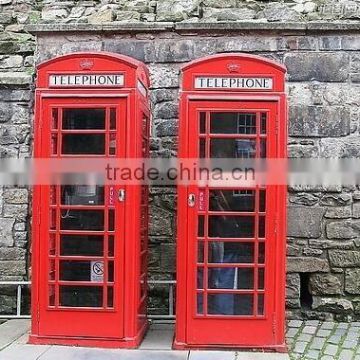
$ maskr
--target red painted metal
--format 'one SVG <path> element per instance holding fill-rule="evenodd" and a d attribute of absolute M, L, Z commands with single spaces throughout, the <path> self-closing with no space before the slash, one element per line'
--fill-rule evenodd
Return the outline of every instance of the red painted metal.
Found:
<path fill-rule="evenodd" d="M 174 348 L 258 348 L 282 351 L 286 349 L 284 335 L 285 319 L 286 185 L 274 185 L 224 188 L 190 185 L 178 185 L 177 260 L 177 287 L 176 328 Z M 254 142 L 254 157 L 259 158 L 264 150 L 259 144 L 266 143 L 266 158 L 286 158 L 287 122 L 287 106 L 285 92 L 285 67 L 267 59 L 243 54 L 221 54 L 193 61 L 182 68 L 182 83 L 180 103 L 179 157 L 183 159 L 205 157 L 210 157 L 210 144 L 213 140 Z M 221 77 L 272 78 L 272 89 L 199 89 L 194 86 L 196 77 Z M 236 214 L 240 220 L 254 221 L 253 235 L 243 237 L 210 235 L 209 218 L 215 215 L 226 216 Z M 232 196 L 238 192 L 245 195 L 248 190 L 254 197 L 254 208 L 249 211 L 210 209 L 209 197 L 212 190 L 228 191 L 233 191 Z M 253 129 L 247 132 L 211 133 L 210 127 L 213 117 L 219 113 L 235 113 L 240 117 L 253 116 Z M 243 244 L 253 247 L 253 261 L 212 261 L 212 244 Z M 235 268 L 237 285 L 213 287 L 209 282 L 215 271 L 231 270 Z M 216 298 L 220 308 L 225 306 L 229 299 L 247 299 L 247 310 L 233 308 L 230 313 L 225 310 L 213 310 Z M 241 269 L 251 271 L 250 286 L 238 287 Z M 195 195 L 195 207 L 188 206 L 188 197 L 191 193 Z M 204 233 L 197 233 L 201 217 L 205 224 L 202 228 Z M 260 205 L 260 194 L 266 193 L 265 205 Z M 200 156 L 199 142 L 204 141 L 204 154 Z M 264 235 L 260 229 L 260 221 L 265 216 Z M 262 117 L 266 123 L 266 131 L 261 130 Z M 264 271 L 264 286 L 258 282 Z M 205 125 L 200 131 L 200 117 Z M 258 257 L 265 251 L 263 261 Z M 197 274 L 197 267 L 203 269 Z"/>
<path fill-rule="evenodd" d="M 32 242 L 32 324 L 29 342 L 35 344 L 54 344 L 108 347 L 138 347 L 148 327 L 146 314 L 147 230 L 148 212 L 147 189 L 139 185 L 121 186 L 126 192 L 125 202 L 118 201 L 119 185 L 104 185 L 104 202 L 94 205 L 61 204 L 60 186 L 35 185 L 33 195 Z M 38 66 L 35 112 L 34 158 L 88 157 L 84 154 L 62 155 L 62 139 L 66 136 L 90 135 L 103 136 L 105 151 L 101 158 L 140 158 L 149 156 L 149 73 L 144 64 L 128 57 L 109 53 L 76 53 L 63 56 L 44 62 Z M 125 83 L 119 87 L 50 87 L 49 78 L 52 74 L 80 74 L 88 75 L 95 74 L 122 74 Z M 105 124 L 103 129 L 84 130 L 63 128 L 64 111 L 78 109 L 103 110 Z M 104 218 L 102 229 L 60 230 L 64 212 L 98 210 Z M 72 236 L 71 241 L 77 235 L 102 237 L 101 254 L 61 254 L 61 247 L 66 235 Z M 98 280 L 66 278 L 60 267 L 70 262 L 95 265 L 102 275 Z M 92 294 L 93 288 L 99 289 L 99 304 L 87 306 L 73 306 L 74 298 L 84 296 L 75 292 L 86 289 Z M 66 285 L 71 297 L 65 301 L 64 290 Z M 110 214 L 115 216 L 113 229 L 110 220 Z M 71 276 L 80 276 L 75 271 Z M 49 226 L 54 220 L 54 227 Z M 50 213 L 55 215 L 52 220 Z"/>

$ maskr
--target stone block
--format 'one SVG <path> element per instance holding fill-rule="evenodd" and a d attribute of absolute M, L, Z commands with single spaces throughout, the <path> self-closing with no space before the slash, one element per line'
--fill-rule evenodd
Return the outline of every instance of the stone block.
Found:
<path fill-rule="evenodd" d="M 300 20 L 300 15 L 287 4 L 275 2 L 271 2 L 271 3 L 265 5 L 263 12 L 258 15 L 259 18 L 264 18 L 268 20 L 270 22 L 275 22 L 279 21 L 283 22 L 287 21 L 291 22 L 292 21 L 296 21 Z"/>
<path fill-rule="evenodd" d="M 342 193 L 340 194 L 326 194 L 321 198 L 320 203 L 321 205 L 330 206 L 344 206 L 350 204 L 352 200 L 351 194 L 346 193 Z M 327 190 L 330 191 L 332 190 Z"/>
<path fill-rule="evenodd" d="M 299 274 L 293 273 L 288 273 L 286 277 L 286 298 L 297 299 L 301 298 L 300 297 L 300 278 Z"/>
<path fill-rule="evenodd" d="M 314 208 L 303 206 L 290 206 L 288 210 L 288 236 L 294 237 L 317 238 L 321 236 L 321 223 L 325 210 L 322 208 Z"/>
<path fill-rule="evenodd" d="M 171 213 L 163 209 L 156 207 L 150 207 L 150 226 L 149 233 L 150 235 L 163 236 L 172 236 L 173 234 L 173 229 L 172 218 Z"/>
<path fill-rule="evenodd" d="M 298 136 L 305 137 L 303 136 L 324 137 L 337 137 L 351 134 L 350 133 L 350 113 L 348 109 L 339 106 L 335 107 L 311 106 L 292 106 L 290 109 L 289 132 L 289 136 Z"/>
<path fill-rule="evenodd" d="M 154 119 L 176 119 L 178 116 L 178 103 L 174 102 L 163 102 L 156 105 L 155 104 L 154 111 Z"/>
<path fill-rule="evenodd" d="M 177 101 L 178 97 L 178 90 L 176 89 L 152 89 L 150 93 L 151 102 L 154 104 L 170 101 Z"/>
<path fill-rule="evenodd" d="M 347 269 L 345 273 L 345 291 L 348 293 L 353 294 L 360 295 L 360 269 Z"/>
<path fill-rule="evenodd" d="M 178 121 L 176 120 L 166 120 L 157 124 L 156 129 L 156 133 L 158 137 L 171 136 L 176 136 L 178 133 Z"/>
<path fill-rule="evenodd" d="M 319 199 L 319 197 L 310 193 L 301 193 L 289 197 L 289 202 L 298 205 L 312 206 L 318 203 Z"/>
<path fill-rule="evenodd" d="M 322 50 L 328 51 L 329 50 L 340 50 L 342 46 L 341 45 L 341 37 L 336 35 L 331 35 L 333 36 L 323 36 L 319 38 L 319 49 Z"/>
<path fill-rule="evenodd" d="M 337 219 L 347 218 L 351 217 L 352 213 L 352 210 L 350 204 L 349 206 L 343 207 L 339 207 L 329 208 L 326 210 L 325 217 L 328 218 L 339 218 Z"/>
<path fill-rule="evenodd" d="M 99 24 L 111 22 L 114 18 L 114 13 L 112 9 L 107 9 L 105 10 L 96 12 L 87 17 L 88 23 L 91 24 Z"/>
<path fill-rule="evenodd" d="M 13 246 L 14 242 L 13 236 L 12 232 L 15 221 L 13 218 L 0 218 L 0 246 L 10 247 Z"/>
<path fill-rule="evenodd" d="M 337 267 L 341 268 L 348 267 L 359 267 L 360 265 L 360 253 L 359 251 L 355 251 L 333 250 L 329 250 L 329 257 L 330 265 L 333 267 Z"/>
<path fill-rule="evenodd" d="M 125 11 L 117 11 L 116 14 L 116 20 L 120 22 L 139 21 L 140 21 L 141 14 L 139 12 L 135 11 L 129 11 L 123 10 Z"/>
<path fill-rule="evenodd" d="M 23 62 L 23 57 L 19 55 L 8 55 L 10 56 L 2 55 L 4 56 L 0 56 L 0 69 L 5 69 L 18 68 L 22 66 Z"/>
<path fill-rule="evenodd" d="M 145 61 L 145 48 L 149 42 L 143 41 L 131 41 L 124 39 L 115 37 L 110 39 L 104 39 L 103 44 L 104 50 L 120 54 L 129 56 L 141 61 Z"/>
<path fill-rule="evenodd" d="M 16 247 L 0 247 L 0 260 L 2 261 L 15 260 L 25 260 L 26 256 L 26 249 L 24 249 Z"/>
<path fill-rule="evenodd" d="M 316 80 L 322 82 L 343 82 L 347 80 L 349 72 L 350 56 L 345 53 L 295 53 L 285 55 L 285 64 L 288 70 L 289 78 L 290 81 L 311 81 Z"/>
<path fill-rule="evenodd" d="M 329 222 L 326 226 L 326 232 L 327 238 L 332 239 L 350 239 L 355 238 L 359 235 L 360 225 L 360 220 L 344 220 L 346 221 L 341 221 Z"/>
<path fill-rule="evenodd" d="M 312 308 L 319 311 L 326 311 L 334 313 L 338 313 L 343 314 L 350 313 L 353 311 L 353 307 L 352 302 L 346 299 L 336 298 L 332 298 L 314 297 L 313 299 L 313 303 Z"/>
<path fill-rule="evenodd" d="M 157 2 L 156 13 L 156 21 L 165 22 L 163 21 L 175 22 L 185 20 L 192 16 L 197 14 L 200 1 L 198 0 L 163 0 Z"/>
<path fill-rule="evenodd" d="M 309 286 L 311 294 L 316 295 L 337 295 L 342 293 L 343 285 L 341 280 L 343 275 L 325 274 L 310 274 L 310 281 Z"/>
<path fill-rule="evenodd" d="M 1 12 L 0 15 L 0 24 L 2 24 L 6 25 L 11 23 L 13 19 L 13 17 L 11 13 L 7 12 Z"/>
<path fill-rule="evenodd" d="M 318 145 L 308 145 L 294 144 L 288 146 L 288 157 L 291 158 L 314 158 L 318 157 L 319 151 Z"/>
<path fill-rule="evenodd" d="M 8 203 L 13 204 L 27 204 L 28 202 L 28 190 L 26 189 L 16 189 L 6 188 L 4 191 L 3 196 L 4 200 Z"/>
<path fill-rule="evenodd" d="M 206 7 L 215 8 L 235 8 L 237 4 L 237 1 L 235 0 L 204 0 L 202 4 Z"/>
<path fill-rule="evenodd" d="M 345 36 L 341 38 L 341 48 L 344 50 L 352 51 L 356 51 L 360 50 L 360 37 L 358 36 Z"/>
<path fill-rule="evenodd" d="M 174 273 L 176 270 L 176 249 L 175 244 L 171 244 L 164 243 L 160 244 L 160 267 L 163 272 L 167 272 Z"/>
<path fill-rule="evenodd" d="M 241 7 L 243 8 L 227 9 L 222 9 L 216 12 L 215 16 L 217 21 L 241 21 L 254 19 L 256 15 L 256 11 L 252 9 L 245 7 Z"/>
<path fill-rule="evenodd" d="M 144 59 L 148 62 L 170 63 L 177 62 L 188 62 L 194 58 L 194 42 L 190 40 L 163 40 L 159 41 L 155 41 L 155 44 L 149 44 L 148 50 Z"/>
<path fill-rule="evenodd" d="M 179 84 L 179 69 L 173 65 L 174 66 L 155 64 L 153 65 L 149 65 L 150 79 L 152 88 L 178 88 Z"/>
<path fill-rule="evenodd" d="M 29 102 L 31 98 L 31 92 L 28 90 L 16 90 L 4 89 L 0 89 L 0 97 L 3 101 L 8 102 L 12 101 Z M 7 107 L 5 108 L 8 108 L 8 104 Z M 1 110 L 1 105 L 0 108 Z"/>
<path fill-rule="evenodd" d="M 11 204 L 5 204 L 4 207 L 4 217 L 6 218 L 10 218 L 22 221 L 26 221 L 28 216 L 28 205 L 26 205 L 20 204 L 22 205 L 15 204 L 17 205 Z"/>
<path fill-rule="evenodd" d="M 69 13 L 67 9 L 63 8 L 56 8 L 48 7 L 44 7 L 42 10 L 41 18 L 45 21 L 55 21 L 66 18 L 67 17 Z"/>
<path fill-rule="evenodd" d="M 32 84 L 32 76 L 26 73 L 22 72 L 0 72 L 0 85 L 28 85 Z M 1 45 L 0 47 L 0 54 L 1 52 Z"/>
<path fill-rule="evenodd" d="M 287 273 L 303 273 L 324 272 L 329 272 L 330 268 L 327 260 L 315 257 L 288 257 L 287 262 Z"/>
<path fill-rule="evenodd" d="M 6 261 L 0 261 L 0 279 L 6 276 L 22 276 L 26 275 L 26 263 L 25 261 L 13 260 L 8 260 Z"/>

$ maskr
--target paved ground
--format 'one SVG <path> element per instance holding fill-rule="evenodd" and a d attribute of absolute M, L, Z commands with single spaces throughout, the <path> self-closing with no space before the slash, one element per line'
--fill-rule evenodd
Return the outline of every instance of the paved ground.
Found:
<path fill-rule="evenodd" d="M 360 322 L 344 323 L 309 321 L 297 321 L 293 320 L 288 322 L 287 341 L 289 348 L 289 354 L 259 353 L 224 351 L 171 351 L 171 344 L 173 333 L 172 325 L 153 325 L 148 333 L 139 350 L 111 350 L 54 346 L 36 346 L 26 344 L 28 336 L 29 326 L 29 320 L 13 320 L 0 325 L 0 360 L 123 360 L 288 360 L 290 354 L 290 359 L 295 360 L 299 359 L 310 360 L 314 359 L 325 360 L 360 360 Z"/>
<path fill-rule="evenodd" d="M 331 360 L 335 359 L 342 360 L 360 360 L 360 322 L 344 323 L 309 321 L 288 321 L 287 342 L 289 347 L 290 359 L 307 359 Z"/>

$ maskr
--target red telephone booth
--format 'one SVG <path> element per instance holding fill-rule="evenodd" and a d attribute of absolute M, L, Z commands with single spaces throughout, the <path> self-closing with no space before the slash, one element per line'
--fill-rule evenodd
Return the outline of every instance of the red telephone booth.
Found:
<path fill-rule="evenodd" d="M 286 186 L 273 184 L 232 183 L 228 186 L 216 186 L 207 183 L 178 185 L 177 285 L 177 320 L 174 348 L 207 348 L 211 347 L 246 348 L 271 348 L 280 351 L 285 349 L 284 334 L 285 294 Z M 229 158 L 236 165 L 236 159 L 253 158 L 285 158 L 287 131 L 286 99 L 284 89 L 286 68 L 265 58 L 242 54 L 221 54 L 193 61 L 182 68 L 182 84 L 180 112 L 179 157 L 183 159 L 200 159 Z"/>
<path fill-rule="evenodd" d="M 32 324 L 30 342 L 34 344 L 60 344 L 109 347 L 136 347 L 140 342 L 147 328 L 146 306 L 146 286 L 148 195 L 147 187 L 143 185 L 118 185 L 87 178 L 90 174 L 85 176 L 85 183 L 75 184 L 35 185 L 33 194 L 32 281 Z M 149 100 L 148 96 L 149 78 L 148 71 L 143 63 L 125 56 L 103 52 L 95 53 L 76 53 L 58 57 L 39 65 L 37 76 L 34 145 L 35 158 L 62 160 L 81 159 L 85 164 L 97 159 L 115 161 L 127 158 L 148 158 L 149 146 Z M 104 169 L 99 169 L 102 174 L 106 176 Z"/>

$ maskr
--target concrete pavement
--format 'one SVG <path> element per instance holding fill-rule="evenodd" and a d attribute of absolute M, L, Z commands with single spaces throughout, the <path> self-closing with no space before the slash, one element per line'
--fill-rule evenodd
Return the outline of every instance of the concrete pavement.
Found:
<path fill-rule="evenodd" d="M 151 327 L 139 349 L 135 350 L 111 349 L 86 348 L 78 347 L 31 345 L 27 344 L 29 325 L 31 324 L 26 320 L 12 320 L 0 326 L 0 360 L 120 360 L 225 360 L 289 360 L 288 354 L 243 352 L 229 351 L 177 351 L 171 350 L 171 346 L 173 334 L 173 326 L 157 324 Z"/>

